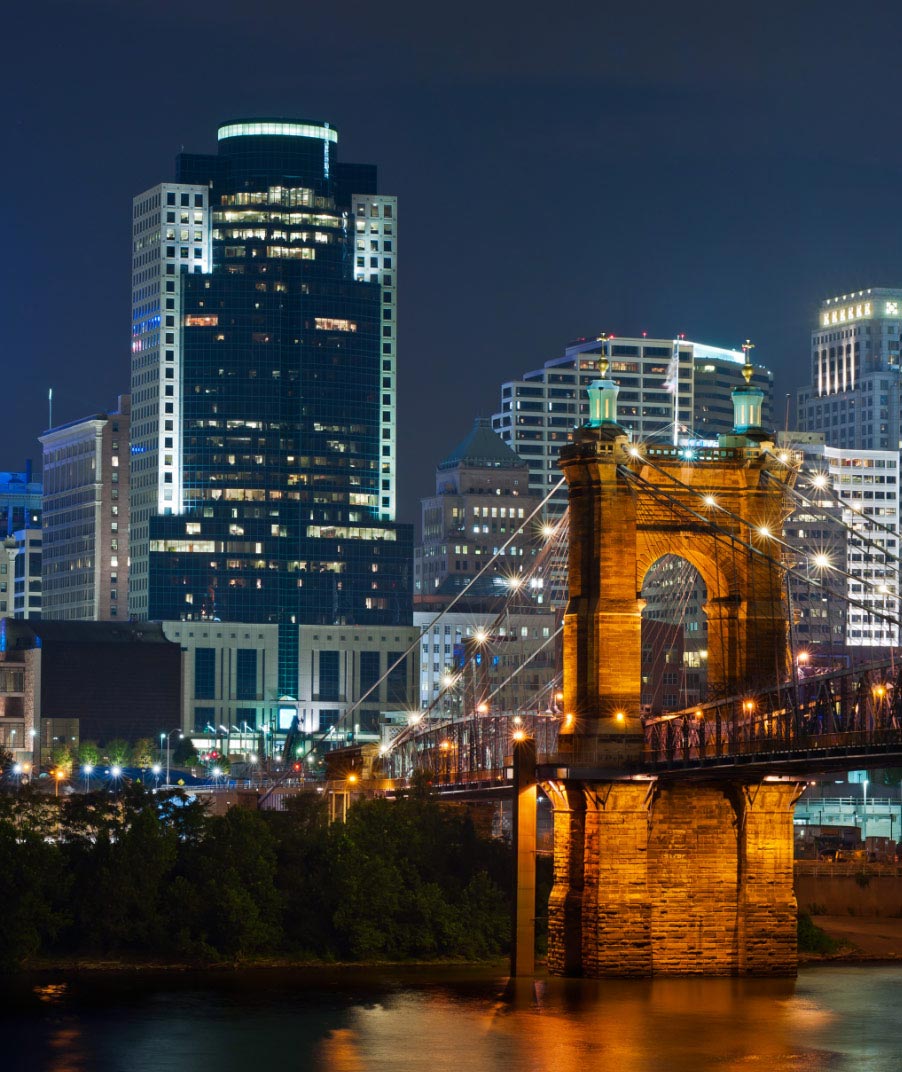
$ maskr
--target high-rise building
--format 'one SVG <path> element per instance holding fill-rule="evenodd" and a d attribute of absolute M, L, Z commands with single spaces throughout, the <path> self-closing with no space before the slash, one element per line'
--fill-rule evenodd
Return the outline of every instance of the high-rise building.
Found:
<path fill-rule="evenodd" d="M 794 550 L 790 588 L 793 618 L 793 640 L 795 647 L 835 654 L 844 647 L 886 648 L 898 645 L 899 585 L 898 570 L 900 497 L 898 452 L 844 449 L 824 445 L 822 435 L 789 433 L 779 435 L 781 444 L 803 452 L 803 462 L 797 488 L 811 505 L 798 505 L 784 526 L 784 539 Z"/>
<path fill-rule="evenodd" d="M 8 536 L 21 529 L 41 527 L 42 492 L 41 482 L 34 479 L 30 462 L 27 462 L 25 472 L 0 472 L 0 536 Z"/>
<path fill-rule="evenodd" d="M 264 119 L 224 123 L 219 129 L 217 155 L 181 154 L 175 182 L 155 187 L 136 198 L 135 298 L 133 464 L 133 606 L 135 614 L 161 619 L 242 621 L 279 624 L 279 690 L 298 694 L 298 625 L 410 625 L 412 531 L 395 523 L 397 199 L 377 192 L 376 167 L 337 161 L 338 132 L 327 122 Z"/>
<path fill-rule="evenodd" d="M 0 609 L 14 619 L 40 619 L 42 615 L 42 532 L 40 528 L 19 529 L 4 540 L 4 553 L 3 571 L 0 575 Z"/>
<path fill-rule="evenodd" d="M 43 450 L 44 499 L 43 514 L 43 618 L 55 620 L 101 621 L 129 618 L 129 554 L 130 398 L 120 395 L 117 409 L 52 428 L 39 437 Z"/>
<path fill-rule="evenodd" d="M 900 446 L 900 334 L 902 330 L 902 289 L 870 288 L 824 300 L 819 307 L 817 323 L 812 332 L 810 385 L 800 391 L 798 401 L 798 422 L 801 431 L 823 433 L 829 446 L 845 449 L 898 450 Z"/>
<path fill-rule="evenodd" d="M 467 604 L 503 599 L 542 548 L 541 515 L 514 537 L 541 502 L 540 496 L 530 490 L 528 465 L 491 429 L 489 419 L 478 418 L 468 436 L 437 466 L 435 495 L 422 500 L 422 532 L 415 558 L 415 604 L 416 608 L 444 607 L 467 587 Z"/>
<path fill-rule="evenodd" d="M 41 560 L 42 484 L 33 478 L 30 460 L 24 472 L 0 472 L 0 537 L 5 542 L 0 552 L 0 614 L 18 618 L 41 617 Z"/>
<path fill-rule="evenodd" d="M 573 427 L 588 418 L 588 400 L 584 389 L 598 376 L 598 363 L 603 354 L 610 360 L 609 376 L 620 385 L 618 409 L 620 423 L 638 440 L 658 439 L 673 443 L 715 440 L 719 434 L 728 434 L 733 426 L 732 390 L 744 383 L 742 372 L 745 353 L 681 339 L 603 337 L 599 339 L 583 339 L 568 345 L 563 356 L 546 362 L 542 368 L 502 385 L 500 411 L 493 416 L 492 427 L 529 466 L 531 490 L 543 496 L 562 479 L 556 460 Z M 768 427 L 772 418 L 772 374 L 766 367 L 755 365 L 751 383 L 765 392 L 763 419 Z M 549 514 L 558 515 L 567 507 L 567 490 L 562 486 L 549 502 Z"/>
<path fill-rule="evenodd" d="M 533 567 L 545 544 L 539 495 L 529 489 L 529 466 L 496 434 L 487 418 L 477 418 L 470 432 L 437 467 L 435 494 L 422 500 L 422 532 L 415 556 L 414 624 L 420 628 L 420 704 L 427 708 L 447 689 L 435 713 L 441 715 L 461 709 L 474 698 L 474 680 L 487 696 L 500 687 L 497 703 L 513 711 L 525 705 L 554 678 L 556 621 L 545 576 L 533 576 Z M 437 613 L 454 603 L 454 608 L 435 621 Z"/>

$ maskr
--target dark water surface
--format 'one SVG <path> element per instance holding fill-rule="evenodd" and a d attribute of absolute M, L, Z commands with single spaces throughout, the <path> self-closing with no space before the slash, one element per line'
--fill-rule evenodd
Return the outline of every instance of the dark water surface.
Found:
<path fill-rule="evenodd" d="M 328 1070 L 334 1072 L 456 1072 L 469 1069 L 504 1072 L 707 1072 L 782 1072 L 786 1070 L 888 1072 L 902 1071 L 902 966 L 843 966 L 805 968 L 797 980 L 679 979 L 604 982 L 540 978 L 510 992 L 505 978 L 482 969 L 322 970 L 109 974 L 49 974 L 0 980 L 0 1072 L 207 1072 L 211 1070 Z"/>

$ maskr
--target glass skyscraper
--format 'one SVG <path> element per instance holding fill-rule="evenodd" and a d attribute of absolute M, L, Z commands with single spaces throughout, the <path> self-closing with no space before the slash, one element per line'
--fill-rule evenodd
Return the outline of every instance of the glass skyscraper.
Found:
<path fill-rule="evenodd" d="M 175 180 L 139 196 L 160 232 L 149 235 L 157 295 L 135 318 L 133 382 L 149 412 L 135 415 L 145 437 L 133 436 L 133 488 L 135 584 L 146 584 L 146 616 L 154 618 L 279 624 L 279 688 L 290 695 L 297 686 L 299 625 L 401 625 L 411 623 L 411 529 L 395 523 L 395 450 L 397 199 L 378 193 L 376 167 L 338 162 L 336 129 L 322 121 L 266 119 L 228 122 L 219 127 L 217 155 L 180 154 Z"/>

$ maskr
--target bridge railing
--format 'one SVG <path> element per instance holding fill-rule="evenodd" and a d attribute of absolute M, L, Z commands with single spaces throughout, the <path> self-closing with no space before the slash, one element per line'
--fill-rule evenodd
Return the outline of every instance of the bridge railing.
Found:
<path fill-rule="evenodd" d="M 381 773 L 387 778 L 406 779 L 418 772 L 426 772 L 436 784 L 452 784 L 502 782 L 506 779 L 516 733 L 521 733 L 536 740 L 537 753 L 546 754 L 557 750 L 558 719 L 546 714 L 486 715 L 475 714 L 471 717 L 427 725 L 390 749 L 380 761 Z"/>
<path fill-rule="evenodd" d="M 878 752 L 902 744 L 902 682 L 897 668 L 880 665 L 809 676 L 772 690 L 736 696 L 646 720 L 643 764 L 653 766 L 669 766 L 759 756 L 874 749 Z"/>

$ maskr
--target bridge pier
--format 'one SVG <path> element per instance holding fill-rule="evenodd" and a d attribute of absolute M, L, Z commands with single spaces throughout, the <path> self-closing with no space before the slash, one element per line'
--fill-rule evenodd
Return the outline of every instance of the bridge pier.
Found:
<path fill-rule="evenodd" d="M 558 975 L 609 976 L 645 976 L 654 974 L 793 975 L 796 970 L 796 904 L 793 889 L 793 849 L 792 810 L 801 788 L 793 784 L 761 781 L 750 783 L 727 779 L 701 783 L 616 780 L 549 784 L 548 793 L 555 811 L 554 884 L 549 903 L 549 971 Z"/>

